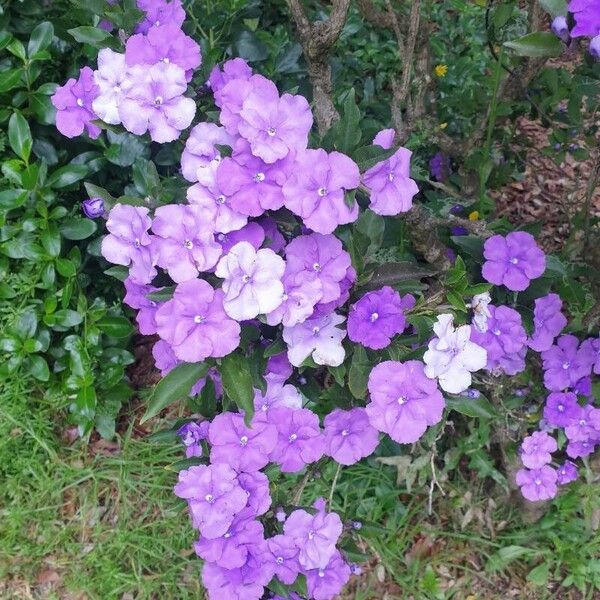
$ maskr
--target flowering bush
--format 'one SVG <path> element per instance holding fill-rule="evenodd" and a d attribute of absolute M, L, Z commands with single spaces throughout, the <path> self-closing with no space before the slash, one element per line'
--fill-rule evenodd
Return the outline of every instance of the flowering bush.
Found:
<path fill-rule="evenodd" d="M 268 588 L 279 597 L 334 598 L 358 568 L 352 563 L 350 544 L 355 528 L 318 498 L 301 505 L 302 481 L 293 498 L 272 500 L 278 482 L 302 472 L 306 478 L 332 461 L 346 467 L 379 452 L 382 443 L 413 444 L 441 435 L 450 412 L 493 417 L 502 398 L 493 394 L 496 381 L 543 382 L 548 394 L 539 430 L 524 438 L 516 483 L 529 501 L 553 498 L 561 486 L 577 478 L 576 460 L 591 454 L 600 442 L 600 410 L 594 407 L 591 378 L 599 372 L 600 340 L 581 327 L 569 328 L 560 297 L 564 265 L 544 254 L 529 231 L 509 231 L 501 220 L 485 223 L 458 218 L 448 205 L 432 212 L 413 200 L 420 190 L 399 123 L 366 139 L 353 93 L 346 96 L 341 117 L 329 119 L 315 98 L 315 128 L 310 103 L 300 93 L 284 93 L 240 57 L 223 62 L 205 76 L 196 73 L 205 59 L 197 42 L 181 30 L 186 15 L 179 0 L 138 0 L 135 24 L 120 24 L 119 39 L 103 33 L 95 71 L 88 65 L 51 95 L 58 130 L 67 137 L 127 136 L 131 143 L 143 134 L 176 155 L 183 179 L 175 175 L 166 194 L 149 192 L 160 180 L 153 162 L 139 163 L 136 179 L 147 192 L 115 198 L 103 188 L 93 185 L 83 208 L 89 218 L 107 217 L 101 253 L 125 283 L 124 303 L 135 310 L 140 333 L 156 336 L 152 354 L 164 378 L 149 400 L 146 419 L 188 394 L 197 416 L 174 426 L 187 451 L 174 493 L 186 501 L 199 538 L 193 548 L 204 561 L 203 582 L 211 598 L 260 599 Z M 430 164 L 438 184 L 447 178 L 451 163 L 442 156 Z M 393 254 L 399 237 L 415 246 L 409 254 Z M 421 248 L 413 237 L 424 237 L 423 228 L 437 240 Z M 588 9 L 571 6 L 578 19 Z"/>

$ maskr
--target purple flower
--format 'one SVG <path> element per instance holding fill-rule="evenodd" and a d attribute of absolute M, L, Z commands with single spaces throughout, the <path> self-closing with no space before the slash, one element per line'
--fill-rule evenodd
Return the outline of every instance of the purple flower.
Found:
<path fill-rule="evenodd" d="M 159 27 L 166 24 L 172 24 L 179 27 L 183 24 L 186 15 L 180 0 L 137 0 L 137 7 L 141 10 L 145 12 L 145 18 L 136 26 L 136 33 L 148 33 L 152 27 Z"/>
<path fill-rule="evenodd" d="M 105 236 L 102 241 L 101 250 L 103 257 L 111 263 L 130 267 L 129 272 L 130 277 L 135 283 L 144 284 L 149 283 L 156 274 L 154 253 L 151 246 L 152 239 L 148 232 L 152 222 L 148 215 L 149 211 L 144 207 L 135 207 L 130 205 L 116 204 L 111 210 L 107 219 L 106 226 L 110 234 Z"/>
<path fill-rule="evenodd" d="M 201 122 L 191 130 L 181 157 L 181 167 L 184 178 L 191 182 L 201 181 L 206 186 L 216 183 L 216 170 L 221 161 L 221 155 L 215 145 L 233 146 L 234 138 L 228 134 L 224 128 L 212 123 Z"/>
<path fill-rule="evenodd" d="M 578 419 L 565 427 L 565 433 L 568 439 L 573 442 L 579 442 L 590 441 L 595 443 L 600 441 L 600 409 L 595 408 L 591 405 L 585 405 L 582 409 Z"/>
<path fill-rule="evenodd" d="M 261 75 L 252 75 L 248 78 L 245 77 L 229 79 L 222 87 L 214 91 L 214 97 L 215 103 L 221 110 L 219 114 L 219 120 L 229 133 L 233 135 L 239 135 L 239 126 L 242 121 L 241 112 L 245 101 L 253 91 L 259 95 L 269 95 L 277 92 L 273 82 Z"/>
<path fill-rule="evenodd" d="M 178 284 L 172 299 L 166 302 L 157 310 L 156 319 L 159 336 L 170 344 L 177 358 L 186 362 L 199 362 L 208 357 L 223 357 L 235 350 L 240 343 L 240 325 L 226 315 L 223 308 L 223 292 L 212 288 L 206 281 L 195 279 Z"/>
<path fill-rule="evenodd" d="M 200 48 L 193 39 L 184 34 L 178 25 L 171 23 L 150 28 L 146 35 L 138 34 L 131 36 L 127 41 L 125 55 L 127 65 L 132 66 L 141 64 L 152 65 L 160 62 L 177 65 L 186 72 L 186 80 L 191 80 L 192 71 L 201 65 L 201 55 Z"/>
<path fill-rule="evenodd" d="M 285 273 L 282 282 L 284 286 L 283 300 L 278 308 L 266 315 L 268 324 L 274 326 L 280 323 L 287 327 L 291 327 L 305 321 L 313 315 L 314 309 L 322 296 L 322 285 L 320 279 L 305 271 L 295 273 Z M 289 270 L 289 260 L 285 269 Z"/>
<path fill-rule="evenodd" d="M 589 37 L 597 36 L 600 32 L 600 0 L 571 0 L 568 6 L 569 12 L 573 13 L 576 24 L 571 33 L 571 37 L 580 37 L 584 36 Z"/>
<path fill-rule="evenodd" d="M 297 95 L 284 94 L 280 97 L 274 84 L 270 81 L 270 85 L 263 85 L 253 88 L 243 102 L 242 108 L 239 114 L 241 120 L 238 125 L 238 131 L 250 144 L 253 154 L 268 163 L 272 163 L 287 156 L 290 151 L 304 150 L 308 142 L 308 135 L 313 123 L 313 119 L 310 107 L 305 97 Z"/>
<path fill-rule="evenodd" d="M 336 551 L 327 566 L 322 569 L 314 569 L 310 570 L 306 573 L 307 581 L 307 590 L 313 600 L 332 600 L 338 596 L 350 578 L 352 571 L 348 564 L 344 561 L 339 551 Z"/>
<path fill-rule="evenodd" d="M 256 411 L 266 415 L 267 421 L 273 422 L 270 417 L 272 409 L 279 407 L 287 407 L 293 409 L 298 409 L 302 407 L 303 402 L 302 397 L 296 388 L 292 385 L 284 385 L 283 382 L 287 377 L 283 379 L 279 377 L 271 375 L 266 375 L 267 385 L 267 389 L 264 394 L 259 390 L 255 389 L 254 402 L 254 406 Z M 283 356 L 287 361 L 287 356 Z M 290 375 L 291 373 L 291 364 L 290 366 Z"/>
<path fill-rule="evenodd" d="M 324 453 L 324 440 L 320 429 L 318 416 L 310 410 L 301 408 L 276 407 L 269 411 L 269 422 L 275 425 L 278 435 L 278 440 L 270 456 L 270 460 L 280 465 L 281 471 L 285 473 L 299 471 L 309 464 L 318 461 Z"/>
<path fill-rule="evenodd" d="M 207 562 L 218 563 L 220 567 L 227 569 L 241 568 L 247 561 L 249 547 L 259 544 L 264 541 L 264 531 L 263 526 L 260 522 L 253 520 L 246 510 L 235 517 L 232 523 L 223 536 L 211 539 L 202 536 L 194 545 L 195 553 Z"/>
<path fill-rule="evenodd" d="M 231 207 L 241 214 L 254 217 L 260 216 L 267 210 L 277 210 L 283 206 L 284 200 L 282 186 L 287 177 L 286 166 L 289 161 L 284 160 L 269 164 L 251 154 L 248 144 L 240 140 L 232 157 L 224 159 L 217 169 L 217 180 L 220 188 L 226 196 L 230 198 Z"/>
<path fill-rule="evenodd" d="M 109 124 L 120 124 L 119 107 L 123 94 L 123 89 L 127 84 L 129 72 L 125 62 L 125 56 L 106 48 L 99 51 L 97 60 L 98 68 L 94 73 L 94 80 L 98 88 L 98 93 L 92 103 L 92 110 L 98 118 Z"/>
<path fill-rule="evenodd" d="M 104 216 L 105 212 L 105 208 L 103 199 L 98 197 L 93 198 L 89 198 L 83 201 L 82 205 L 82 209 L 86 217 L 92 219 L 96 219 Z"/>
<path fill-rule="evenodd" d="M 215 464 L 207 466 L 202 465 L 194 466 L 180 472 L 173 492 L 179 497 L 189 500 L 194 523 L 194 527 L 198 528 L 203 536 L 210 538 L 216 538 L 225 534 L 233 521 L 235 514 L 239 512 L 246 506 L 247 498 L 245 491 L 240 487 L 236 472 L 226 464 Z"/>
<path fill-rule="evenodd" d="M 595 443 L 587 440 L 575 442 L 571 441 L 567 444 L 566 453 L 569 457 L 573 459 L 586 457 L 590 455 L 594 452 L 595 448 Z"/>
<path fill-rule="evenodd" d="M 399 293 L 387 285 L 379 290 L 370 292 L 364 295 L 354 304 L 350 307 L 347 326 L 349 339 L 366 347 L 377 350 L 387 347 L 394 336 L 403 332 L 406 327 L 406 320 L 403 311 L 413 307 L 415 302 L 414 296 L 408 295 L 402 299 Z"/>
<path fill-rule="evenodd" d="M 556 427 L 566 427 L 579 419 L 582 412 L 581 408 L 578 403 L 576 394 L 572 392 L 560 393 L 562 392 L 554 392 L 549 394 L 546 400 L 543 416 L 545 421 L 550 425 Z"/>
<path fill-rule="evenodd" d="M 598 338 L 589 338 L 583 341 L 581 345 L 582 350 L 589 359 L 592 363 L 593 373 L 600 375 L 600 337 Z"/>
<path fill-rule="evenodd" d="M 240 229 L 245 226 L 248 220 L 246 216 L 238 213 L 231 207 L 229 198 L 222 192 L 216 182 L 206 187 L 200 184 L 196 184 L 190 187 L 187 192 L 187 196 L 188 202 L 192 205 L 200 207 L 208 214 L 211 215 L 214 223 L 213 227 L 216 232 L 226 233 Z M 200 173 L 202 169 L 200 167 L 197 172 Z"/>
<path fill-rule="evenodd" d="M 201 422 L 191 422 L 187 423 L 178 429 L 177 433 L 186 448 L 186 457 L 188 458 L 202 455 L 202 447 L 200 442 L 208 437 L 209 421 L 203 421 Z"/>
<path fill-rule="evenodd" d="M 255 418 L 251 427 L 247 427 L 244 422 L 244 418 L 241 414 L 226 412 L 216 416 L 212 422 L 209 431 L 209 440 L 211 444 L 211 461 L 229 464 L 238 471 L 256 471 L 264 467 L 269 461 L 269 455 L 274 449 L 277 442 L 277 431 L 275 427 L 263 420 Z"/>
<path fill-rule="evenodd" d="M 372 454 L 375 450 L 379 443 L 379 433 L 371 424 L 364 408 L 354 408 L 346 411 L 337 408 L 327 415 L 324 420 L 324 431 L 326 447 L 326 454 L 342 465 L 351 465 Z"/>
<path fill-rule="evenodd" d="M 293 368 L 285 352 L 271 356 L 268 358 L 265 375 L 268 381 L 275 383 L 276 381 L 282 383 L 291 377 L 293 372 Z M 267 395 L 268 393 L 268 387 L 267 389 Z"/>
<path fill-rule="evenodd" d="M 399 362 L 395 361 L 384 361 L 373 368 L 369 376 L 368 385 L 371 400 L 365 409 L 372 425 L 378 430 L 388 434 L 397 443 L 412 443 L 418 440 L 425 432 L 428 426 L 438 423 L 441 419 L 445 403 L 436 381 L 425 376 L 423 363 L 416 361 Z"/>
<path fill-rule="evenodd" d="M 284 535 L 276 535 L 266 541 L 274 564 L 275 575 L 283 583 L 289 585 L 293 584 L 297 577 L 301 569 L 298 559 L 299 549 L 291 537 Z"/>
<path fill-rule="evenodd" d="M 147 295 L 160 289 L 150 285 L 142 285 L 138 284 L 130 278 L 126 278 L 124 282 L 126 293 L 123 302 L 132 308 L 139 310 L 136 316 L 139 332 L 143 335 L 152 335 L 156 333 L 156 326 L 155 315 L 158 308 L 158 303 L 148 298 Z"/>
<path fill-rule="evenodd" d="M 339 516 L 333 512 L 329 513 L 325 512 L 324 506 L 322 506 L 314 516 L 304 510 L 296 510 L 291 513 L 284 524 L 284 533 L 291 538 L 300 550 L 298 560 L 304 569 L 322 569 L 326 567 L 336 551 L 336 544 L 343 530 L 342 522 Z"/>
<path fill-rule="evenodd" d="M 208 593 L 210 598 L 217 600 L 261 600 L 265 591 L 265 587 L 270 581 L 274 574 L 274 567 L 270 560 L 270 554 L 266 542 L 263 542 L 248 546 L 248 552 L 246 562 L 243 566 L 235 569 L 227 569 L 215 562 L 205 563 L 202 573 L 202 582 Z"/>
<path fill-rule="evenodd" d="M 597 59 L 600 59 L 600 34 L 592 38 L 590 42 L 589 49 L 589 53 L 594 57 Z"/>
<path fill-rule="evenodd" d="M 182 95 L 188 89 L 184 71 L 176 65 L 161 62 L 151 66 L 139 65 L 131 67 L 129 80 L 119 106 L 119 116 L 124 127 L 133 134 L 142 135 L 148 131 L 152 140 L 159 143 L 164 143 L 176 140 L 182 131 L 192 123 L 196 108 L 195 101 Z"/>
<path fill-rule="evenodd" d="M 544 376 L 544 384 L 549 391 L 561 391 L 575 386 L 580 379 L 590 375 L 594 358 L 588 346 L 579 346 L 579 341 L 574 335 L 562 335 L 557 339 L 556 344 L 542 353 Z"/>
<path fill-rule="evenodd" d="M 373 140 L 372 144 L 377 145 L 385 149 L 390 149 L 393 144 L 395 136 L 395 130 L 390 128 L 391 129 L 385 129 L 378 132 Z"/>
<path fill-rule="evenodd" d="M 556 496 L 557 492 L 557 474 L 556 470 L 546 464 L 540 468 L 531 470 L 527 469 L 520 469 L 516 474 L 516 483 L 520 486 L 522 494 L 527 500 L 536 501 L 548 500 Z"/>
<path fill-rule="evenodd" d="M 281 252 L 286 247 L 286 240 L 278 228 L 276 221 L 272 218 L 266 215 L 258 219 L 257 222 L 263 230 L 265 235 L 264 245 L 277 253 Z"/>
<path fill-rule="evenodd" d="M 236 58 L 226 61 L 223 65 L 223 70 L 220 69 L 219 66 L 215 66 L 212 70 L 209 77 L 209 84 L 213 92 L 217 92 L 233 79 L 246 80 L 252 76 L 252 70 L 246 61 L 240 58 Z"/>
<path fill-rule="evenodd" d="M 152 229 L 156 236 L 154 242 L 157 254 L 157 264 L 165 269 L 177 284 L 197 277 L 200 271 L 206 271 L 215 266 L 221 255 L 222 248 L 215 240 L 211 228 L 213 223 L 207 220 L 205 212 L 199 206 L 167 205 L 156 209 Z"/>
<path fill-rule="evenodd" d="M 529 436 L 525 437 L 521 446 L 521 460 L 524 466 L 531 469 L 537 469 L 550 462 L 552 458 L 551 454 L 557 451 L 558 448 L 556 440 L 545 432 L 540 431 L 536 431 Z"/>
<path fill-rule="evenodd" d="M 350 291 L 356 280 L 356 272 L 351 265 L 347 269 L 346 274 L 340 283 L 340 296 L 336 299 L 329 302 L 323 302 L 322 300 L 316 304 L 313 316 L 315 317 L 328 314 L 334 311 L 345 304 L 350 297 Z"/>
<path fill-rule="evenodd" d="M 258 516 L 264 514 L 269 510 L 272 501 L 270 496 L 269 481 L 266 475 L 259 471 L 243 472 L 238 475 L 240 486 L 245 490 L 248 497 L 248 508 L 251 512 L 253 516 Z"/>
<path fill-rule="evenodd" d="M 552 293 L 535 300 L 534 319 L 534 332 L 528 342 L 529 347 L 538 352 L 543 352 L 549 349 L 553 344 L 555 339 L 567 324 L 567 320 L 561 311 L 562 305 L 561 297 L 556 294 Z"/>
<path fill-rule="evenodd" d="M 437 181 L 442 182 L 446 180 L 448 176 L 449 166 L 449 162 L 442 152 L 438 152 L 433 155 L 429 162 L 430 171 L 432 175 Z"/>
<path fill-rule="evenodd" d="M 358 167 L 354 161 L 344 154 L 337 152 L 328 153 L 323 149 L 299 151 L 291 174 L 283 187 L 286 207 L 304 220 L 305 225 L 318 233 L 331 234 L 338 225 L 354 222 L 358 216 L 358 206 L 356 202 L 349 207 L 345 197 L 346 191 L 356 188 L 360 182 L 360 175 Z"/>
<path fill-rule="evenodd" d="M 95 140 L 100 134 L 102 130 L 91 122 L 97 117 L 92 108 L 92 104 L 99 91 L 98 87 L 94 82 L 94 75 L 91 67 L 85 67 L 80 70 L 80 75 L 78 80 L 71 78 L 62 86 L 57 89 L 51 98 L 51 102 L 57 110 L 56 117 L 56 127 L 65 136 L 71 138 L 81 135 L 85 129 L 90 137 Z"/>
<path fill-rule="evenodd" d="M 564 485 L 572 482 L 578 479 L 578 471 L 577 467 L 572 461 L 567 460 L 558 468 L 557 475 L 557 481 L 559 485 Z"/>
<path fill-rule="evenodd" d="M 560 15 L 554 18 L 551 24 L 551 29 L 554 34 L 565 42 L 568 42 L 570 35 L 567 20 L 565 16 Z"/>
<path fill-rule="evenodd" d="M 370 192 L 370 209 L 378 215 L 392 216 L 409 211 L 412 206 L 412 200 L 419 190 L 415 181 L 410 178 L 410 159 L 412 155 L 412 151 L 401 147 L 389 158 L 378 163 L 363 174 L 363 182 Z"/>
<path fill-rule="evenodd" d="M 265 233 L 261 226 L 255 222 L 249 222 L 240 229 L 226 233 L 220 233 L 215 237 L 222 247 L 223 255 L 227 255 L 234 246 L 241 242 L 249 243 L 255 250 L 259 250 L 263 244 L 265 237 Z"/>
<path fill-rule="evenodd" d="M 223 304 L 225 312 L 231 317 L 239 321 L 251 319 L 261 314 L 268 313 L 277 308 L 283 300 L 283 285 L 281 281 L 285 268 L 285 261 L 270 249 L 261 249 L 257 251 L 249 242 L 239 242 L 219 261 L 215 273 L 219 277 L 224 279 L 222 287 L 225 294 Z"/>
<path fill-rule="evenodd" d="M 487 362 L 486 369 L 493 372 L 500 371 L 512 376 L 525 369 L 523 350 L 526 348 L 527 335 L 523 326 L 520 314 L 515 310 L 506 306 L 495 306 L 488 305 L 490 315 L 487 322 L 487 331 L 483 333 L 472 327 L 470 338 L 474 343 L 484 348 L 487 352 Z"/>
<path fill-rule="evenodd" d="M 486 260 L 482 268 L 482 274 L 485 280 L 496 285 L 504 285 L 512 291 L 523 291 L 529 286 L 530 280 L 540 277 L 545 271 L 546 262 L 544 253 L 537 245 L 532 235 L 526 232 L 518 231 L 509 233 L 506 237 L 495 235 L 485 241 L 484 248 L 484 256 Z"/>
<path fill-rule="evenodd" d="M 332 312 L 332 314 L 307 320 L 292 327 L 283 327 L 283 338 L 288 346 L 288 358 L 293 366 L 300 366 L 311 355 L 316 364 L 332 366 L 340 366 L 345 358 L 345 351 L 341 343 L 346 334 L 345 330 L 336 327 L 346 319 L 342 316 Z"/>

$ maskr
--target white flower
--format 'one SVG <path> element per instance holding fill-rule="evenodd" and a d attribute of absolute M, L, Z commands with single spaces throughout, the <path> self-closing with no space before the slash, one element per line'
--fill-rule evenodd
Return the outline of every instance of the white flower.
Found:
<path fill-rule="evenodd" d="M 283 338 L 288 346 L 288 358 L 293 366 L 299 366 L 311 355 L 316 364 L 322 365 L 335 366 L 341 365 L 345 357 L 345 351 L 342 345 L 342 341 L 346 335 L 346 331 L 335 327 L 345 321 L 345 317 L 333 313 L 325 316 L 307 320 L 294 326 L 283 328 Z"/>
<path fill-rule="evenodd" d="M 238 321 L 252 319 L 259 315 L 273 311 L 280 305 L 283 300 L 284 287 L 281 281 L 285 268 L 285 263 L 283 259 L 270 249 L 261 249 L 257 251 L 249 242 L 242 241 L 234 245 L 226 255 L 220 259 L 215 271 L 216 275 L 224 279 L 222 287 L 224 294 L 223 306 L 227 315 Z"/>
<path fill-rule="evenodd" d="M 125 55 L 117 53 L 107 48 L 103 48 L 98 54 L 98 68 L 94 73 L 94 80 L 99 89 L 98 96 L 94 99 L 92 106 L 94 113 L 103 121 L 110 124 L 118 124 L 122 122 L 119 115 L 119 105 L 123 95 L 123 88 L 129 75 L 128 68 L 125 62 Z"/>
<path fill-rule="evenodd" d="M 487 323 L 488 319 L 491 315 L 488 306 L 491 302 L 491 296 L 487 291 L 482 294 L 475 295 L 470 305 L 473 311 L 473 316 L 472 323 L 475 325 L 476 329 L 482 333 L 486 332 L 488 328 Z"/>
<path fill-rule="evenodd" d="M 425 364 L 425 374 L 430 378 L 437 378 L 442 389 L 450 393 L 459 393 L 467 389 L 472 384 L 471 372 L 484 368 L 487 362 L 487 351 L 469 340 L 471 331 L 470 325 L 466 325 L 455 328 L 452 314 L 443 314 L 438 316 L 437 321 L 433 328 L 437 337 L 430 341 L 428 348 L 423 357 Z"/>

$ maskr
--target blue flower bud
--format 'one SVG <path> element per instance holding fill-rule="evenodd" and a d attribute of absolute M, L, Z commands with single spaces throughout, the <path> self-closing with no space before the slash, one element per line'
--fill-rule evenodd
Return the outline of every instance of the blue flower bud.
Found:
<path fill-rule="evenodd" d="M 98 198 L 90 198 L 83 201 L 82 205 L 82 209 L 85 216 L 91 219 L 101 218 L 105 213 L 105 209 L 104 202 L 102 198 L 96 197 Z"/>
<path fill-rule="evenodd" d="M 569 40 L 570 35 L 567 21 L 564 16 L 557 16 L 553 21 L 551 27 L 552 31 L 555 35 L 561 39 L 566 42 Z"/>

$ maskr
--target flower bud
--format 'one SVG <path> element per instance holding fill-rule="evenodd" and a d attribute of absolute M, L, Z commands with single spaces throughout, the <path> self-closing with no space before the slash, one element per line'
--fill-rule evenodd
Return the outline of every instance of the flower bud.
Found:
<path fill-rule="evenodd" d="M 95 198 L 90 198 L 83 201 L 82 205 L 82 209 L 85 216 L 91 219 L 101 218 L 105 213 L 105 209 L 104 202 L 102 198 L 97 197 Z"/>
<path fill-rule="evenodd" d="M 563 16 L 558 16 L 554 18 L 551 26 L 552 32 L 566 43 L 569 39 L 570 35 L 568 26 L 566 18 Z"/>
<path fill-rule="evenodd" d="M 590 54 L 598 60 L 600 60 L 600 35 L 598 35 L 593 38 L 592 38 L 590 42 L 589 49 Z"/>

